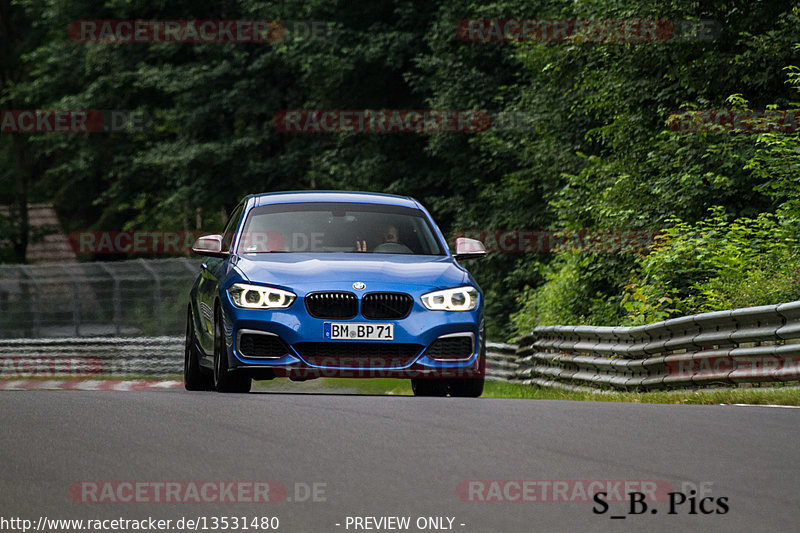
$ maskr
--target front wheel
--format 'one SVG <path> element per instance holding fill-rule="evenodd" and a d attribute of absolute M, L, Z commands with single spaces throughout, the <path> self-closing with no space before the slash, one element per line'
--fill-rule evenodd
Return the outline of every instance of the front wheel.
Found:
<path fill-rule="evenodd" d="M 218 392 L 241 393 L 246 393 L 250 391 L 252 381 L 249 375 L 241 372 L 230 372 L 226 347 L 222 331 L 222 318 L 221 313 L 218 309 L 215 314 L 214 331 L 214 368 L 213 375 L 214 387 Z"/>
<path fill-rule="evenodd" d="M 456 379 L 450 381 L 449 387 L 451 396 L 456 397 L 467 397 L 476 398 L 482 395 L 484 387 L 485 378 L 481 376 L 482 377 Z"/>
<path fill-rule="evenodd" d="M 187 320 L 185 346 L 184 375 L 184 379 L 185 389 L 189 391 L 207 391 L 214 390 L 213 378 L 211 374 L 203 371 L 199 364 L 199 354 L 196 348 L 195 339 L 195 331 L 190 309 L 187 315 Z"/>
<path fill-rule="evenodd" d="M 453 397 L 467 397 L 476 398 L 481 396 L 484 389 L 486 370 L 486 355 L 485 338 L 482 334 L 482 340 L 478 357 L 478 371 L 473 377 L 454 379 L 449 382 L 450 394 Z"/>

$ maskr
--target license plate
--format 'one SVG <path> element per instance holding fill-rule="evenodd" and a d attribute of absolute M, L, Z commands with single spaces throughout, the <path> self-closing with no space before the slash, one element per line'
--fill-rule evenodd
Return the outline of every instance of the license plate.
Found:
<path fill-rule="evenodd" d="M 394 324 L 356 323 L 336 323 L 326 322 L 324 325 L 324 339 L 340 339 L 373 340 L 393 340 Z"/>

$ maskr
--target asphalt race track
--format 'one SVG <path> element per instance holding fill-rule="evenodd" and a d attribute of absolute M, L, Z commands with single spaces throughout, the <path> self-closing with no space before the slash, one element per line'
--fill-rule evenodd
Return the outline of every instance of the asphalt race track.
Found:
<path fill-rule="evenodd" d="M 800 429 L 798 409 L 726 406 L 682 406 L 488 399 L 451 399 L 329 394 L 257 393 L 246 395 L 168 391 L 0 391 L 0 518 L 87 519 L 204 518 L 207 531 L 212 531 L 212 517 L 278 517 L 282 532 L 407 531 L 518 532 L 597 531 L 796 531 L 800 513 Z M 181 485 L 270 482 L 268 494 L 281 501 L 240 503 L 253 495 L 245 492 L 236 503 L 198 503 L 197 494 L 178 492 L 179 503 L 159 501 L 152 487 L 182 481 Z M 686 494 L 687 500 L 669 514 L 670 502 L 659 496 L 640 514 L 628 514 L 630 501 L 611 502 L 616 481 L 627 481 L 634 491 L 644 479 Z M 606 513 L 595 514 L 602 506 L 574 491 L 598 479 L 612 489 Z M 546 490 L 559 480 L 572 480 L 558 498 Z M 701 490 L 693 498 L 696 514 L 690 514 L 689 489 Z M 506 480 L 527 481 L 525 501 L 519 501 L 523 485 Z M 407 527 L 386 517 L 408 517 Z M 135 496 L 132 487 L 151 487 Z"/>

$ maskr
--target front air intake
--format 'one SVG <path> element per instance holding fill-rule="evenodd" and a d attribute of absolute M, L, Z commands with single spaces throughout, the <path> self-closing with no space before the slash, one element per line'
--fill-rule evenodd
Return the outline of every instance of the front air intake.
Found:
<path fill-rule="evenodd" d="M 426 349 L 425 355 L 438 360 L 465 360 L 471 357 L 474 351 L 473 339 L 472 335 L 453 335 L 451 336 L 444 336 L 437 339 Z"/>
<path fill-rule="evenodd" d="M 288 348 L 277 335 L 246 330 L 241 332 L 239 336 L 238 349 L 239 353 L 243 356 L 249 358 L 277 359 L 283 357 L 289 353 Z"/>

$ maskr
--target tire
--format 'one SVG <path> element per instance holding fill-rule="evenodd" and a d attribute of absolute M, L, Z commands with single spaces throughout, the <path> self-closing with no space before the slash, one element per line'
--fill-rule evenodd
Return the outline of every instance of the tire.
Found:
<path fill-rule="evenodd" d="M 250 392 L 252 381 L 248 374 L 241 372 L 229 372 L 229 366 L 227 353 L 221 328 L 222 320 L 221 313 L 218 308 L 215 314 L 214 329 L 214 363 L 213 380 L 215 390 L 219 392 L 236 393 L 245 393 Z"/>
<path fill-rule="evenodd" d="M 415 396 L 440 397 L 448 396 L 448 384 L 446 380 L 440 379 L 412 378 L 411 380 L 412 390 Z"/>
<path fill-rule="evenodd" d="M 476 398 L 481 396 L 484 388 L 485 379 L 482 375 L 481 377 L 469 378 L 464 378 L 451 380 L 449 385 L 450 391 L 452 397 L 465 397 Z"/>
<path fill-rule="evenodd" d="M 196 348 L 195 341 L 195 333 L 191 310 L 187 314 L 187 320 L 185 346 L 184 373 L 184 381 L 185 389 L 189 391 L 207 391 L 214 390 L 213 376 L 202 369 L 199 364 L 199 354 Z"/>
<path fill-rule="evenodd" d="M 476 398 L 481 396 L 484 389 L 486 369 L 486 359 L 485 336 L 480 348 L 478 373 L 474 377 L 468 378 L 452 379 L 449 384 L 451 397 L 465 397 Z"/>

